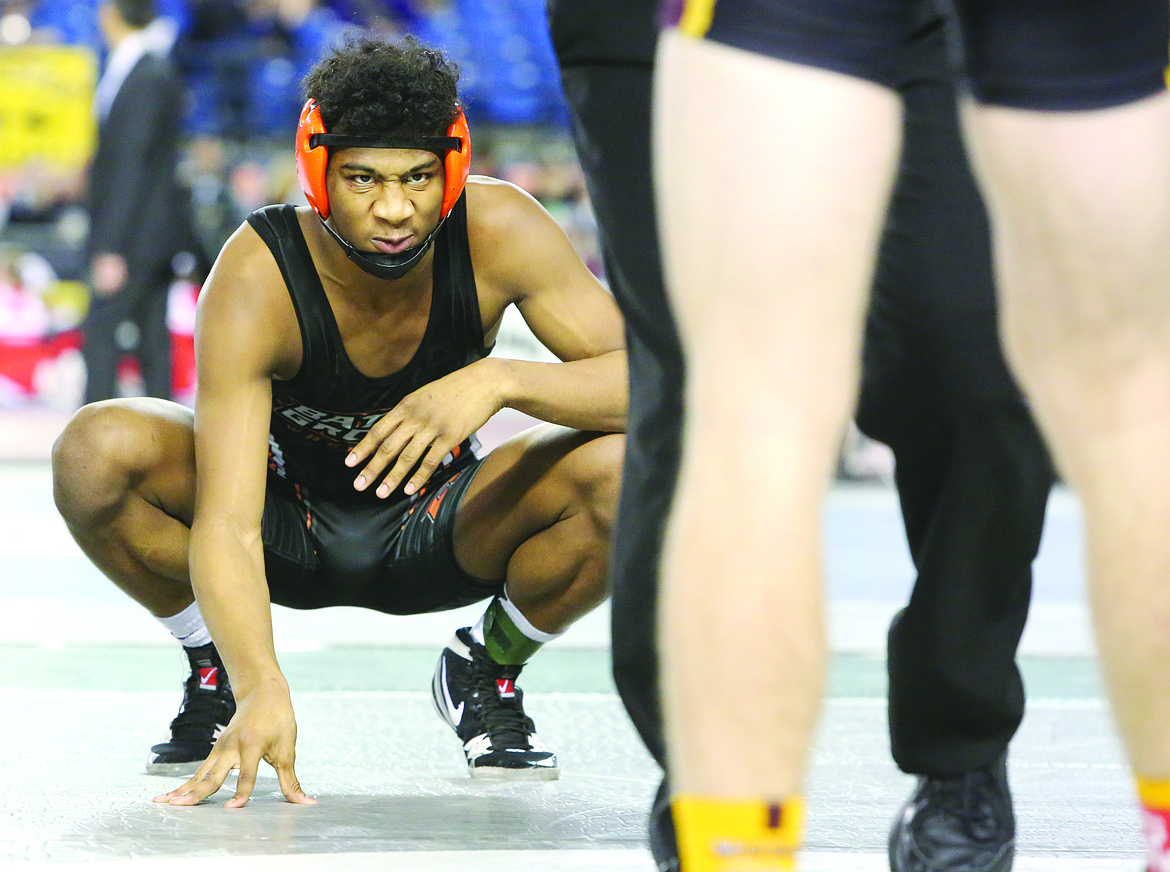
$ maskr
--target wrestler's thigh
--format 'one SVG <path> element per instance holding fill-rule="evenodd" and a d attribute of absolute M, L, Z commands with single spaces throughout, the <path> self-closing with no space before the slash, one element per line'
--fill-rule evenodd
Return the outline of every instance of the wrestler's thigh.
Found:
<path fill-rule="evenodd" d="M 589 500 L 594 489 L 619 478 L 623 441 L 619 435 L 584 432 L 545 423 L 525 431 L 497 447 L 485 458 L 460 505 L 454 528 L 454 550 L 460 566 L 470 574 L 483 578 L 504 578 L 510 557 L 523 542 L 562 519 L 574 506 Z"/>

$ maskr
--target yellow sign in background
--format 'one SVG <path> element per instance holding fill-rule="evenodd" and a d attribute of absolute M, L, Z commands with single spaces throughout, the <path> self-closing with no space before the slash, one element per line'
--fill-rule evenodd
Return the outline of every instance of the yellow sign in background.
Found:
<path fill-rule="evenodd" d="M 12 172 L 30 164 L 65 173 L 75 172 L 83 168 L 93 149 L 97 125 L 93 113 L 93 98 L 96 81 L 96 62 L 92 52 L 85 48 L 61 46 L 19 46 L 0 48 L 0 172 Z"/>

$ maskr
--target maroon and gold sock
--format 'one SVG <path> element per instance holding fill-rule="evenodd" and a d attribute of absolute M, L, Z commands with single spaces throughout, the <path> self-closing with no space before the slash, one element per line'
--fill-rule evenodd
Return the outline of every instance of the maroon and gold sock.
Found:
<path fill-rule="evenodd" d="M 673 797 L 672 804 L 682 872 L 796 872 L 796 852 L 803 838 L 804 810 L 801 797 L 790 797 L 781 803 L 758 800 L 743 800 L 682 794 Z"/>
<path fill-rule="evenodd" d="M 1152 781 L 1140 778 L 1136 778 L 1138 795 L 1141 806 L 1142 828 L 1147 848 L 1147 860 L 1148 872 L 1170 872 L 1170 781 Z"/>

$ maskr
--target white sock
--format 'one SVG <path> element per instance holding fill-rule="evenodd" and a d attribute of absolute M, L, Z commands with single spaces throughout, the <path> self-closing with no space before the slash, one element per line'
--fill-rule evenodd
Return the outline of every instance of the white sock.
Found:
<path fill-rule="evenodd" d="M 531 624 L 515 604 L 510 600 L 505 592 L 499 597 L 500 605 L 522 634 L 529 639 L 543 644 L 552 641 L 561 636 L 564 632 L 550 633 L 540 630 Z"/>
<path fill-rule="evenodd" d="M 543 644 L 560 637 L 564 633 L 548 633 L 540 630 L 533 626 L 513 602 L 503 593 L 497 597 L 500 606 L 522 634 L 530 640 Z M 485 644 L 484 628 L 487 611 L 484 612 L 471 629 L 472 638 L 481 645 Z M 495 600 L 488 607 L 494 604 Z"/>
<path fill-rule="evenodd" d="M 480 616 L 476 622 L 471 628 L 470 632 L 474 641 L 481 645 L 485 645 L 484 625 L 486 612 Z"/>
<path fill-rule="evenodd" d="M 159 622 L 185 647 L 199 647 L 210 643 L 212 639 L 202 615 L 197 602 L 193 602 L 190 606 L 173 616 L 165 618 L 158 618 Z"/>

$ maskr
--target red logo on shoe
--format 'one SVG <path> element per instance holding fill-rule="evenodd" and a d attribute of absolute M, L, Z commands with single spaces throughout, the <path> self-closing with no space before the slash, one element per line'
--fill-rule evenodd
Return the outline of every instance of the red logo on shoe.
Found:
<path fill-rule="evenodd" d="M 217 667 L 211 667 L 209 668 L 200 668 L 199 673 L 199 689 L 204 690 L 217 690 Z"/>
<path fill-rule="evenodd" d="M 513 679 L 505 678 L 499 678 L 497 681 L 497 689 L 500 698 L 506 699 L 515 698 L 515 687 Z"/>

